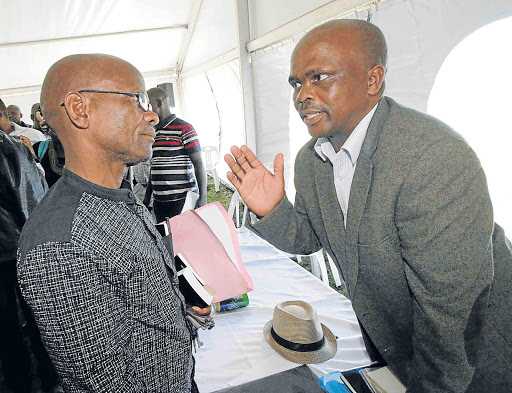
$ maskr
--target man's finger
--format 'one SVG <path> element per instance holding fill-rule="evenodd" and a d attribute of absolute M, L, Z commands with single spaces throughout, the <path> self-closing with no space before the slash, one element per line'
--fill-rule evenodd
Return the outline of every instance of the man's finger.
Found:
<path fill-rule="evenodd" d="M 262 166 L 261 162 L 248 146 L 244 145 L 240 147 L 240 149 L 244 156 L 250 168 L 256 168 Z"/>
<path fill-rule="evenodd" d="M 236 164 L 234 158 L 229 154 L 225 154 L 224 159 L 224 160 L 228 165 L 231 168 Z"/>
<path fill-rule="evenodd" d="M 244 175 L 245 177 L 245 172 L 239 164 L 238 160 L 232 156 L 228 154 L 226 154 L 224 158 L 225 162 L 227 163 L 231 170 L 239 179 L 243 179 Z"/>
<path fill-rule="evenodd" d="M 192 308 L 198 315 L 202 316 L 206 316 L 211 314 L 211 307 L 209 306 L 205 308 L 201 308 L 196 306 L 192 306 Z"/>
<path fill-rule="evenodd" d="M 241 185 L 241 181 L 232 173 L 234 172 L 227 172 L 227 177 L 228 179 L 238 191 Z"/>
<path fill-rule="evenodd" d="M 241 146 L 241 148 L 238 148 L 234 146 L 231 148 L 231 152 L 234 157 L 236 161 L 245 172 L 249 172 L 252 168 L 250 164 L 246 158 L 245 155 L 241 149 L 245 148 L 249 149 L 245 146 Z"/>
<path fill-rule="evenodd" d="M 274 161 L 274 176 L 278 179 L 284 184 L 284 158 L 282 153 L 278 153 L 275 158 Z"/>

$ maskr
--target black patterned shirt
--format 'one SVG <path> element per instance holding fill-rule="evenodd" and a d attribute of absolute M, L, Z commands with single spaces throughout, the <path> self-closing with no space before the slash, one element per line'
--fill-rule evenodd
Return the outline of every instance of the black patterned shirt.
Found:
<path fill-rule="evenodd" d="M 45 346 L 62 380 L 65 392 L 189 392 L 191 388 L 194 364 L 191 352 L 191 335 L 184 317 L 183 297 L 179 294 L 176 274 L 170 281 L 165 264 L 174 271 L 171 258 L 147 210 L 134 196 L 130 189 L 108 189 L 89 182 L 66 170 L 63 176 L 46 195 L 28 220 L 21 235 L 18 259 L 18 276 L 23 295 L 34 314 Z"/>

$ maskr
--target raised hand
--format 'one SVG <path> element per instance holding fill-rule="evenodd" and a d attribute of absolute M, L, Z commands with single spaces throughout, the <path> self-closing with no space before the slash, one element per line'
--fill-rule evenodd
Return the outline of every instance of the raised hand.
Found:
<path fill-rule="evenodd" d="M 279 203 L 284 196 L 284 163 L 283 156 L 280 152 L 274 159 L 274 175 L 265 167 L 256 156 L 247 146 L 243 145 L 239 149 L 236 145 L 231 148 L 231 155 L 226 154 L 224 158 L 231 170 L 227 175 L 228 180 L 233 184 L 246 204 L 252 212 L 259 216 L 264 216 L 271 212 Z"/>
<path fill-rule="evenodd" d="M 22 142 L 28 147 L 31 152 L 35 155 L 35 152 L 32 146 L 32 144 L 29 138 L 25 137 L 27 136 L 20 135 L 19 137 Z"/>

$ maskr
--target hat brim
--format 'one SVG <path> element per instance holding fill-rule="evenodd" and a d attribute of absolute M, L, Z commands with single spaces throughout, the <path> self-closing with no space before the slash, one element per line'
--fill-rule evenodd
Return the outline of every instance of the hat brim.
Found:
<path fill-rule="evenodd" d="M 310 364 L 321 363 L 330 359 L 337 353 L 337 342 L 335 337 L 333 334 L 325 325 L 321 324 L 325 340 L 323 347 L 316 351 L 302 352 L 295 351 L 285 348 L 277 343 L 276 343 L 271 334 L 271 330 L 273 321 L 271 320 L 265 324 L 263 333 L 265 338 L 268 343 L 276 352 L 289 361 L 300 364 Z"/>

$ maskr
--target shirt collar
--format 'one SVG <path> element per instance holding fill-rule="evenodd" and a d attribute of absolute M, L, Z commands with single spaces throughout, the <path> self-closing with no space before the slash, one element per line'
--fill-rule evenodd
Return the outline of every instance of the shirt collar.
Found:
<path fill-rule="evenodd" d="M 165 120 L 164 124 L 166 125 L 162 128 L 165 128 L 177 118 L 176 114 L 171 114 L 171 116 Z"/>
<path fill-rule="evenodd" d="M 343 145 L 340 151 L 344 151 L 349 157 L 353 165 L 356 163 L 359 155 L 370 123 L 378 105 L 378 102 L 365 116 L 357 125 Z M 330 156 L 335 156 L 336 154 L 328 138 L 326 137 L 320 137 L 316 142 L 314 148 L 317 154 L 325 161 Z"/>
<path fill-rule="evenodd" d="M 106 188 L 86 180 L 76 174 L 65 168 L 62 177 L 63 181 L 82 191 L 98 197 L 115 201 L 126 202 L 124 203 L 131 204 L 135 203 L 135 198 L 133 192 L 132 192 L 130 183 L 124 179 L 123 180 L 119 189 L 114 189 Z"/>

